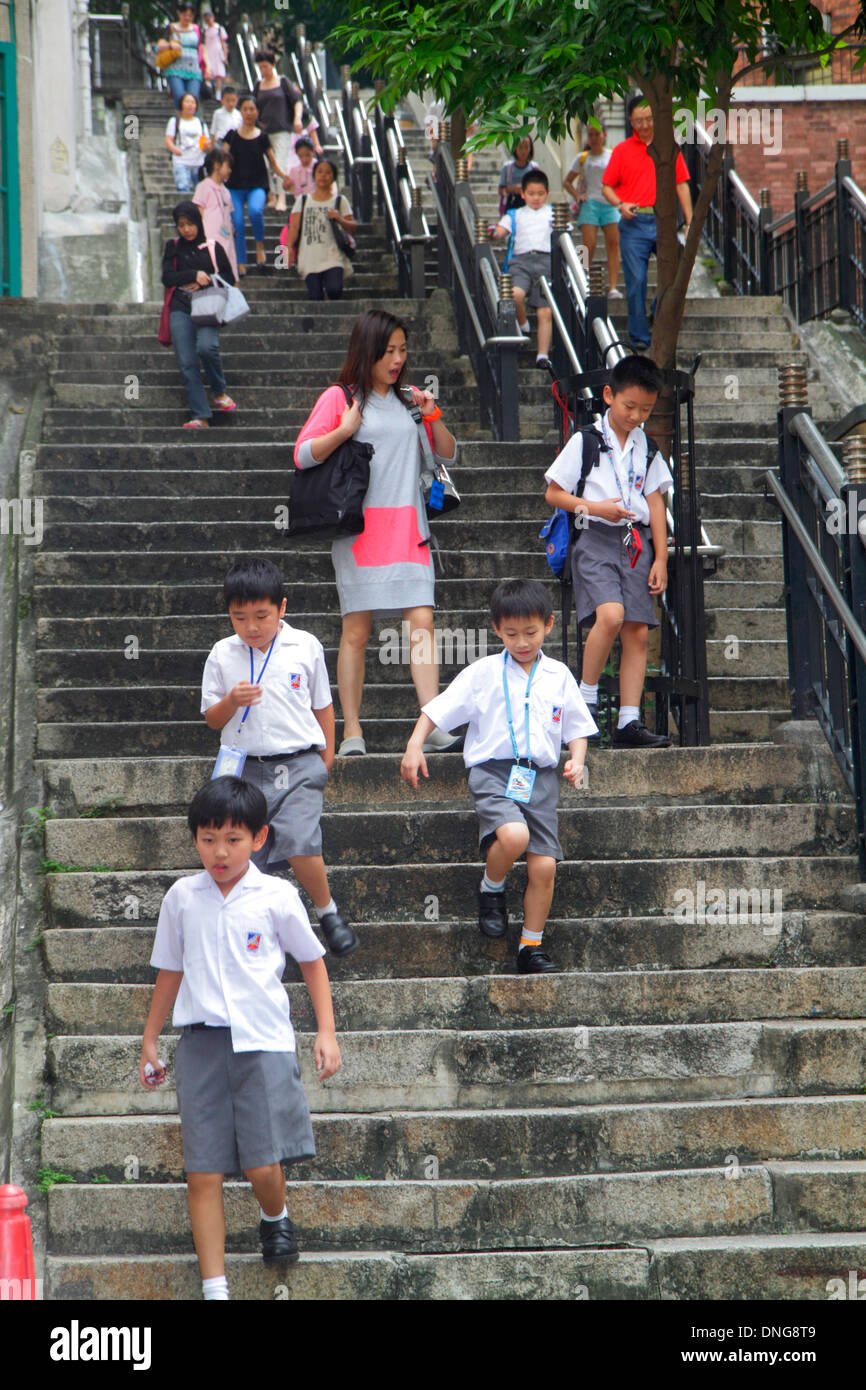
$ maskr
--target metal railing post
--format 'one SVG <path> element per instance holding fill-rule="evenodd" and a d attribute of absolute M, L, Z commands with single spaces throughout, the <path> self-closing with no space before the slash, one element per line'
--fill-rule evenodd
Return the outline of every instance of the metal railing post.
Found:
<path fill-rule="evenodd" d="M 773 293 L 771 282 L 772 274 L 771 235 L 767 229 L 773 219 L 770 189 L 764 188 L 759 191 L 758 256 L 759 287 L 761 295 L 768 295 Z"/>
<path fill-rule="evenodd" d="M 851 177 L 851 162 L 849 156 L 849 140 L 841 137 L 837 142 L 837 157 L 835 165 L 835 182 L 836 186 L 835 207 L 838 278 L 838 305 L 844 309 L 849 310 L 854 301 L 854 278 L 852 262 L 852 247 L 851 224 L 848 214 L 848 195 L 843 180 Z"/>
<path fill-rule="evenodd" d="M 419 239 L 410 245 L 410 296 L 415 299 L 424 299 L 426 291 L 425 278 L 426 242 Z M 409 227 L 410 234 L 414 237 L 422 238 L 423 231 L 422 193 L 418 186 L 411 190 L 411 201 Z"/>
<path fill-rule="evenodd" d="M 794 196 L 794 220 L 795 242 L 797 309 L 797 319 L 802 323 L 811 316 L 810 302 L 811 296 L 811 288 L 808 239 L 803 205 L 809 197 L 806 171 L 802 170 L 796 172 L 796 184 Z"/>
<path fill-rule="evenodd" d="M 866 877 L 866 769 L 862 756 L 866 748 L 866 663 L 846 632 L 849 709 L 849 730 L 858 830 L 858 848 L 861 878 Z M 862 626 L 866 617 L 866 551 L 858 526 L 853 531 L 847 524 L 842 531 L 842 550 L 845 597 L 858 622 Z M 866 436 L 855 435 L 845 441 L 843 448 L 843 459 L 847 481 L 841 490 L 844 516 L 864 517 L 866 513 Z"/>
<path fill-rule="evenodd" d="M 589 269 L 589 293 L 586 304 L 585 370 L 593 370 L 605 368 L 606 364 L 593 328 L 593 322 L 596 318 L 607 319 L 608 314 L 606 293 L 604 289 L 604 273 L 600 264 L 593 264 Z"/>
<path fill-rule="evenodd" d="M 493 349 L 498 357 L 499 401 L 499 437 L 504 441 L 519 441 L 518 365 L 519 343 L 506 345 L 498 345 Z M 496 328 L 497 335 L 516 336 L 518 332 L 511 277 L 506 274 L 501 276 Z"/>
<path fill-rule="evenodd" d="M 727 154 L 723 158 L 720 179 L 722 194 L 722 257 L 724 278 L 729 284 L 733 284 L 735 275 L 734 231 L 735 227 L 734 196 L 729 176 L 734 168 L 734 157 Z"/>
<path fill-rule="evenodd" d="M 810 718 L 812 714 L 810 670 L 812 666 L 811 653 L 815 645 L 810 633 L 812 606 L 802 600 L 808 589 L 808 566 L 800 544 L 785 525 L 783 531 L 783 559 L 791 712 L 794 719 Z M 789 364 L 779 368 L 780 403 L 778 413 L 778 466 L 782 487 L 800 512 L 800 442 L 789 430 L 790 419 L 802 411 L 811 414 L 807 401 L 806 369 L 798 364 Z"/>
<path fill-rule="evenodd" d="M 574 341 L 574 326 L 573 322 L 574 310 L 571 299 L 566 290 L 563 255 L 559 243 L 560 236 L 566 229 L 568 218 L 568 205 L 562 202 L 555 202 L 553 206 L 553 227 L 551 239 L 551 285 L 558 309 L 568 330 L 569 336 Z M 555 333 L 552 340 L 551 359 L 557 378 L 561 379 L 570 373 L 570 366 L 566 350 L 559 334 Z M 554 403 L 554 416 L 558 414 Z"/>

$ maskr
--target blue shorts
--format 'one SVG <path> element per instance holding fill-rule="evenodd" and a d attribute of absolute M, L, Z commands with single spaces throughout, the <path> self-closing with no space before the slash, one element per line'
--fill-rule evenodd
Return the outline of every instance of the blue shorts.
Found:
<path fill-rule="evenodd" d="M 599 201 L 592 199 L 585 199 L 580 205 L 577 221 L 579 225 L 605 226 L 620 221 L 620 213 L 615 207 L 605 201 Z"/>

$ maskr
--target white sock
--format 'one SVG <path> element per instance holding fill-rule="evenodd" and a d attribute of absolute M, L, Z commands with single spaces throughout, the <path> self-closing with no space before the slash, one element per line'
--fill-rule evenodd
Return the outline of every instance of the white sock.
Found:
<path fill-rule="evenodd" d="M 282 1212 L 277 1216 L 273 1217 L 269 1216 L 260 1208 L 261 1219 L 264 1221 L 273 1222 L 279 1221 L 288 1216 L 287 1206 L 284 1204 Z"/>
<path fill-rule="evenodd" d="M 621 706 L 619 713 L 617 728 L 622 729 L 628 724 L 635 721 L 639 721 L 640 715 L 639 707 Z"/>
<path fill-rule="evenodd" d="M 580 683 L 580 692 L 587 704 L 598 704 L 598 684 L 590 685 L 582 681 Z"/>
<path fill-rule="evenodd" d="M 314 907 L 317 918 L 320 921 L 326 915 L 330 913 L 336 913 L 338 909 L 335 902 L 332 897 L 326 906 L 322 908 Z"/>
<path fill-rule="evenodd" d="M 205 1301 L 229 1301 L 229 1290 L 226 1276 L 222 1275 L 202 1280 L 203 1297 Z"/>
<path fill-rule="evenodd" d="M 506 878 L 498 882 L 489 879 L 485 870 L 480 887 L 482 892 L 501 892 L 505 890 Z"/>
<path fill-rule="evenodd" d="M 522 929 L 519 946 L 519 950 L 526 946 L 538 947 L 543 939 L 543 931 L 534 932 Z"/>

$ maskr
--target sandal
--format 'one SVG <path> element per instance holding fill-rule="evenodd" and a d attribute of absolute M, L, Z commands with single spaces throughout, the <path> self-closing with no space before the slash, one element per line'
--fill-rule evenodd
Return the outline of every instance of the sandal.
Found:
<path fill-rule="evenodd" d="M 186 429 L 205 429 L 210 427 L 207 421 L 202 419 L 194 419 L 184 423 L 183 428 Z"/>
<path fill-rule="evenodd" d="M 223 412 L 230 412 L 237 409 L 236 402 L 224 393 L 221 397 L 214 397 L 214 404 Z"/>

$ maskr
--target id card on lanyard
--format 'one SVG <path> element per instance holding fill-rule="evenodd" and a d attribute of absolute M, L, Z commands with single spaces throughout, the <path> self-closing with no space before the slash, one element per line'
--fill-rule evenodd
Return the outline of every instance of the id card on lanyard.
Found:
<path fill-rule="evenodd" d="M 630 452 L 628 474 L 628 500 L 624 494 L 622 484 L 617 470 L 612 442 L 609 437 L 606 421 L 602 419 L 602 430 L 610 451 L 612 468 L 622 504 L 627 509 L 631 509 L 631 495 L 635 480 L 634 459 L 634 444 Z M 632 519 L 627 519 L 623 541 L 629 561 L 630 568 L 634 569 L 642 552 L 643 544 L 639 530 L 636 530 Z"/>
<path fill-rule="evenodd" d="M 224 775 L 241 776 L 247 755 L 246 750 L 233 745 L 223 745 L 220 749 L 211 776 L 211 780 Z M 272 640 L 257 681 L 254 677 L 254 667 L 253 648 L 250 646 L 250 684 L 261 684 L 276 641 L 277 632 Z M 240 733 L 252 707 L 248 704 L 236 732 Z"/>
<path fill-rule="evenodd" d="M 505 793 L 508 798 L 524 804 L 530 802 L 537 771 L 530 766 L 521 766 L 519 751 L 513 721 L 507 675 L 508 650 L 503 653 L 503 688 L 505 705 L 511 743 L 515 761 L 510 771 Z M 532 681 L 540 662 L 541 656 L 537 656 L 528 678 L 524 698 L 524 717 L 526 748 L 526 763 L 531 764 L 530 735 L 530 693 Z"/>

